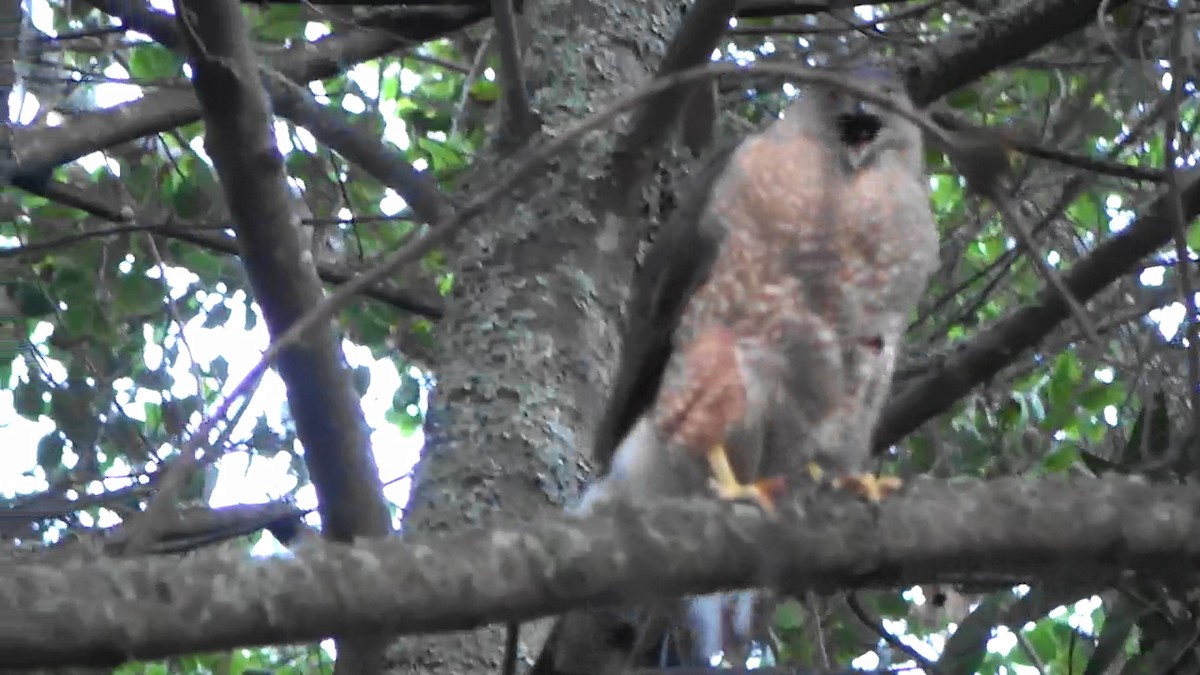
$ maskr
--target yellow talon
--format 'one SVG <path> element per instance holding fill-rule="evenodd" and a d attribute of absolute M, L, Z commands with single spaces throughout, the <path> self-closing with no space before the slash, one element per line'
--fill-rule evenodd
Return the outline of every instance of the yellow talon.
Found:
<path fill-rule="evenodd" d="M 806 469 L 811 479 L 815 482 L 820 482 L 825 473 L 818 463 L 814 462 L 810 462 L 806 465 Z"/>
<path fill-rule="evenodd" d="M 770 479 L 751 484 L 743 484 L 739 482 L 730 464 L 726 450 L 722 443 L 712 447 L 706 455 L 713 475 L 711 485 L 719 497 L 724 500 L 751 499 L 767 512 L 773 513 L 775 509 L 772 493 L 777 491 L 783 486 L 780 481 Z"/>
<path fill-rule="evenodd" d="M 835 488 L 851 490 L 871 502 L 878 502 L 884 497 L 900 488 L 903 484 L 902 479 L 891 476 L 877 476 L 873 474 L 858 474 L 835 479 L 833 483 Z"/>

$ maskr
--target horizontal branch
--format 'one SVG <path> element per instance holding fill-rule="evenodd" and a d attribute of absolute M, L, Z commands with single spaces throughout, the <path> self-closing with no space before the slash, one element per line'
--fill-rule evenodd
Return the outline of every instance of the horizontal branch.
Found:
<path fill-rule="evenodd" d="M 1006 3 L 974 30 L 951 32 L 917 54 L 915 59 L 907 64 L 907 73 L 913 100 L 920 105 L 925 105 L 958 88 L 978 79 L 997 68 L 1025 57 L 1043 46 L 1084 28 L 1127 4 L 1128 0 L 1029 0 L 1025 2 Z"/>
<path fill-rule="evenodd" d="M 1134 477 L 1029 479 L 1009 478 L 989 482 L 919 479 L 880 505 L 866 504 L 844 493 L 807 494 L 771 519 L 754 507 L 699 500 L 625 508 L 579 520 L 561 515 L 521 527 L 477 529 L 446 536 L 361 542 L 353 547 L 314 541 L 297 548 L 292 558 L 251 559 L 234 549 L 211 550 L 183 558 L 97 559 L 75 565 L 0 565 L 0 604 L 11 613 L 0 622 L 0 668 L 79 664 L 113 666 L 123 661 L 242 646 L 305 641 L 378 630 L 399 634 L 462 630 L 502 620 L 526 620 L 584 605 L 647 601 L 751 586 L 776 585 L 787 592 L 1002 578 L 1020 582 L 1083 574 L 1114 576 L 1122 568 L 1166 576 L 1189 571 L 1200 559 L 1200 492 L 1186 486 L 1150 483 Z"/>

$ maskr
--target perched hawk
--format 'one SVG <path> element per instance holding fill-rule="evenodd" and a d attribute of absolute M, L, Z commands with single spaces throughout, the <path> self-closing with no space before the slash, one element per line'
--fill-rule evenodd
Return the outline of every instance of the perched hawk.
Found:
<path fill-rule="evenodd" d="M 691 495 L 711 490 L 724 499 L 750 497 L 770 509 L 781 485 L 819 474 L 878 499 L 881 481 L 862 473 L 869 457 L 872 432 L 886 398 L 906 323 L 938 262 L 937 230 L 930 209 L 920 129 L 892 111 L 857 99 L 839 88 L 813 85 L 772 124 L 719 156 L 698 179 L 693 197 L 675 212 L 655 242 L 633 284 L 619 369 L 594 445 L 594 456 L 604 476 L 586 492 L 579 509 L 585 512 L 608 500 Z M 582 675 L 612 670 L 615 661 L 567 654 L 581 639 L 567 623 L 597 629 L 596 609 L 590 622 L 568 615 L 547 644 L 555 667 L 534 672 Z M 692 601 L 687 613 L 698 635 L 696 660 L 706 661 L 704 651 L 726 646 L 713 640 L 724 603 L 709 595 Z M 899 106 L 912 107 L 897 78 L 879 69 L 861 68 L 846 72 L 852 83 L 890 97 Z M 613 637 L 593 635 L 594 646 L 613 643 Z"/>

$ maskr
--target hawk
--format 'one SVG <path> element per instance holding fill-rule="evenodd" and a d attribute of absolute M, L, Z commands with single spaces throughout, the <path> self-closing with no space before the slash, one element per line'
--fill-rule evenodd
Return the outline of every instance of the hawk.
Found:
<path fill-rule="evenodd" d="M 938 236 L 930 206 L 920 128 L 894 111 L 859 99 L 838 86 L 813 84 L 763 131 L 722 152 L 698 178 L 692 197 L 674 213 L 654 243 L 632 285 L 618 370 L 592 449 L 603 477 L 586 492 L 577 510 L 586 512 L 609 500 L 689 496 L 710 490 L 723 499 L 751 498 L 770 509 L 783 484 L 821 475 L 876 500 L 892 484 L 862 472 L 869 458 L 872 432 L 890 388 L 895 359 L 910 315 L 938 264 Z M 847 71 L 850 82 L 890 98 L 898 108 L 913 107 L 897 77 L 873 66 Z M 710 596 L 693 600 L 688 613 L 702 651 L 713 648 L 724 605 Z M 555 668 L 533 672 L 584 674 L 607 670 L 597 662 L 585 663 L 564 653 L 570 628 L 564 624 L 548 640 Z"/>

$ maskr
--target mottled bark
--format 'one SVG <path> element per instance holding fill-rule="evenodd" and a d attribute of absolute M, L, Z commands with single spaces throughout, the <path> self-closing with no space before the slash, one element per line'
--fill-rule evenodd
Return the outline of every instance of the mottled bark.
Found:
<path fill-rule="evenodd" d="M 179 559 L 163 556 L 121 560 L 99 556 L 72 564 L 0 564 L 0 608 L 22 607 L 19 618 L 0 609 L 0 668 L 72 664 L 119 665 L 122 661 L 263 644 L 313 641 L 330 634 L 378 630 L 402 633 L 460 630 L 491 621 L 532 618 L 588 604 L 643 602 L 765 584 L 802 596 L 809 591 L 938 583 L 1056 583 L 1109 585 L 1138 573 L 1152 579 L 1186 579 L 1200 559 L 1200 495 L 1192 486 L 1121 477 L 1079 479 L 915 480 L 883 508 L 831 490 L 782 508 L 774 519 L 751 505 L 679 500 L 581 518 L 546 517 L 533 524 L 468 529 L 446 537 L 365 540 L 352 547 L 315 540 L 295 548 L 293 558 L 248 559 L 239 547 L 211 549 Z M 488 655 L 445 650 L 488 641 L 468 633 L 450 637 L 413 639 L 405 658 L 437 668 L 478 668 Z"/>
<path fill-rule="evenodd" d="M 406 531 L 439 532 L 483 522 L 518 522 L 558 508 L 574 494 L 595 411 L 606 384 L 616 345 L 616 317 L 635 258 L 638 226 L 604 217 L 595 181 L 603 175 L 611 148 L 611 133 L 594 133 L 583 140 L 574 156 L 558 158 L 543 178 L 533 180 L 465 230 L 455 248 L 456 287 L 437 335 L 443 355 L 426 425 L 426 445 L 416 476 L 405 523 Z M 646 80 L 678 22 L 681 4 L 672 2 L 546 0 L 527 7 L 532 40 L 523 62 L 533 107 L 550 135 Z M 502 629 L 415 641 L 398 650 L 401 671 L 494 672 L 502 656 Z M 503 171 L 505 159 L 489 151 L 478 156 L 472 187 L 484 187 Z"/>

